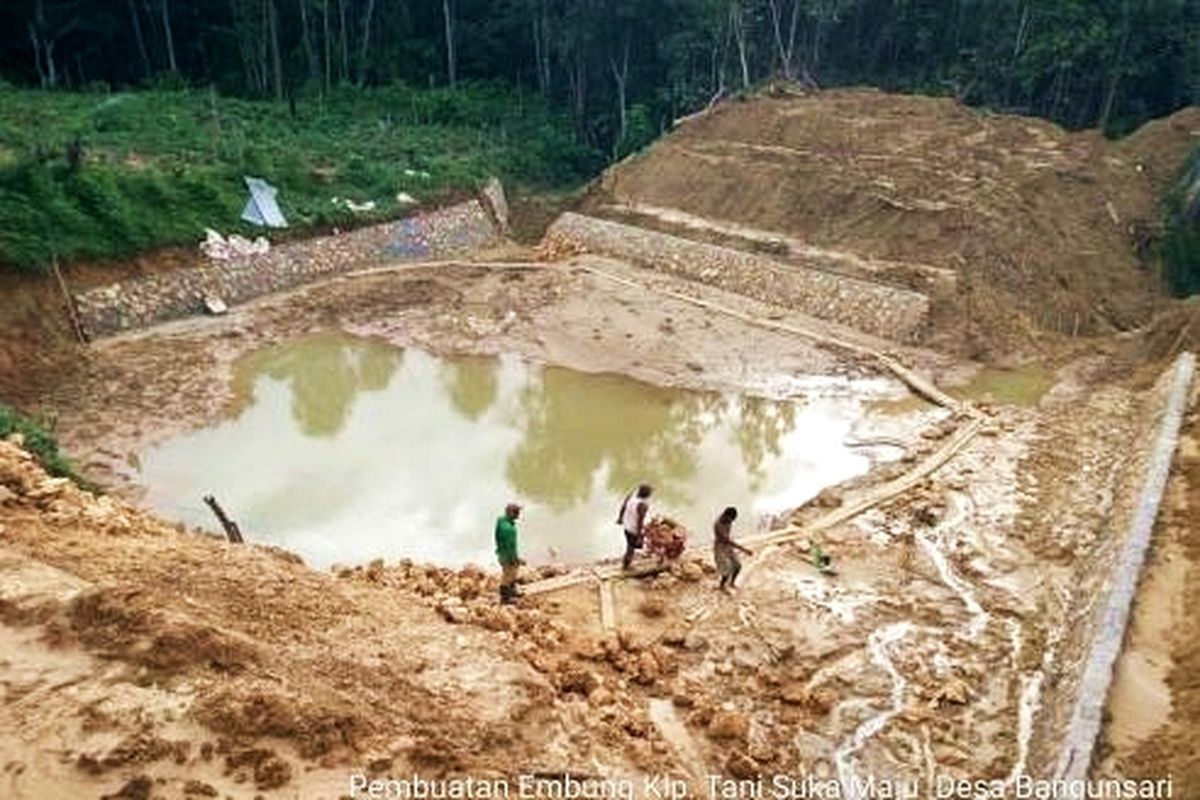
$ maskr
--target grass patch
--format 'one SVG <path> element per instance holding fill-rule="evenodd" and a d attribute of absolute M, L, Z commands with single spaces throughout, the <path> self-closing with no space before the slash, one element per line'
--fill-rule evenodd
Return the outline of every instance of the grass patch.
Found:
<path fill-rule="evenodd" d="M 60 452 L 56 439 L 40 422 L 22 415 L 6 405 L 0 403 L 0 440 L 15 433 L 20 434 L 23 439 L 23 448 L 34 456 L 41 466 L 52 476 L 69 478 L 82 487 L 92 489 L 91 484 L 83 480 L 75 471 L 68 459 Z"/>
<path fill-rule="evenodd" d="M 404 215 L 409 209 L 395 198 L 402 192 L 428 203 L 477 188 L 490 174 L 516 185 L 551 187 L 577 184 L 603 167 L 603 156 L 577 144 L 567 121 L 536 100 L 490 84 L 447 89 L 417 90 L 402 86 L 365 90 L 345 89 L 325 99 L 286 104 L 223 98 L 208 90 L 148 91 L 112 94 L 22 90 L 0 86 L 0 266 L 28 270 L 44 266 L 55 253 L 63 259 L 124 257 L 149 248 L 198 242 L 205 227 L 250 235 L 260 232 L 238 221 L 245 198 L 244 175 L 264 178 L 277 186 L 282 209 L 295 230 L 347 227 Z M 356 215 L 332 200 L 375 201 L 376 212 Z"/>

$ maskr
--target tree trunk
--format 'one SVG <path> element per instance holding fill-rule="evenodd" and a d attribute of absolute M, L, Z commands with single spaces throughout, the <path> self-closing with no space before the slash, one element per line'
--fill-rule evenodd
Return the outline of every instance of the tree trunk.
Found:
<path fill-rule="evenodd" d="M 629 68 L 630 46 L 630 38 L 627 33 L 624 39 L 622 57 L 620 65 L 611 56 L 609 60 L 616 86 L 618 99 L 619 123 L 618 134 L 613 145 L 613 155 L 615 159 L 626 136 L 627 130 L 627 92 Z"/>
<path fill-rule="evenodd" d="M 543 97 L 548 97 L 550 92 L 550 46 L 549 23 L 547 17 L 545 0 L 538 0 L 533 8 L 532 21 L 532 27 L 534 46 L 535 67 L 539 91 Z"/>
<path fill-rule="evenodd" d="M 1097 126 L 1102 133 L 1106 132 L 1115 104 L 1118 92 L 1129 33 L 1129 11 L 1128 0 L 1123 5 L 1123 25 L 1117 53 L 1099 121 Z"/>
<path fill-rule="evenodd" d="M 1030 8 L 1029 4 L 1025 2 L 1021 15 L 1014 40 L 1014 45 L 1009 69 L 1008 82 L 1005 93 L 1005 104 L 1011 107 L 1013 103 L 1012 93 L 1015 80 L 1017 64 L 1023 48 L 1027 27 L 1029 20 Z"/>
<path fill-rule="evenodd" d="M 274 0 L 267 1 L 269 40 L 270 45 L 274 91 L 276 101 L 283 101 L 284 95 L 282 61 L 279 43 L 278 27 L 278 14 Z"/>
<path fill-rule="evenodd" d="M 308 17 L 307 7 L 310 0 L 296 0 L 299 8 L 302 32 L 301 39 L 309 69 L 309 79 L 312 84 L 319 85 L 321 81 L 320 68 L 313 39 Z"/>
<path fill-rule="evenodd" d="M 742 15 L 741 0 L 734 0 L 730 7 L 731 19 L 731 25 L 737 46 L 742 76 L 743 90 L 750 90 L 750 79 L 747 52 L 747 32 L 744 25 L 744 20 Z"/>
<path fill-rule="evenodd" d="M 817 17 L 815 22 L 809 63 L 806 67 L 804 78 L 807 82 L 812 80 L 811 74 L 819 71 L 824 30 L 827 20 L 825 11 L 826 5 L 824 0 L 818 0 L 817 7 Z"/>
<path fill-rule="evenodd" d="M 789 41 L 785 44 L 782 28 L 782 12 L 780 6 L 780 0 L 768 0 L 768 4 L 772 23 L 773 34 L 778 56 L 782 69 L 785 78 L 789 80 L 793 79 L 793 50 L 798 0 L 793 0 L 793 10 Z"/>
<path fill-rule="evenodd" d="M 58 83 L 56 63 L 54 58 L 55 40 L 49 39 L 44 44 L 44 54 L 48 84 L 51 88 L 56 87 Z"/>
<path fill-rule="evenodd" d="M 133 0 L 127 0 L 131 20 L 136 42 L 147 80 L 152 77 L 153 72 L 148 52 L 146 46 L 138 12 Z"/>
<path fill-rule="evenodd" d="M 257 53 L 258 69 L 261 79 L 262 94 L 265 98 L 270 92 L 271 84 L 269 20 L 268 0 L 260 0 L 260 21 L 256 37 L 258 48 Z"/>
<path fill-rule="evenodd" d="M 574 120 L 579 136 L 586 138 L 586 64 L 582 54 L 576 53 L 572 62 L 567 71 L 571 94 Z"/>
<path fill-rule="evenodd" d="M 345 0 L 338 0 L 340 23 L 340 29 L 341 61 L 340 65 L 341 69 L 340 79 L 343 84 L 348 83 L 350 78 L 349 61 L 349 41 L 346 14 Z"/>
<path fill-rule="evenodd" d="M 166 46 L 168 57 L 168 64 L 169 70 L 173 73 L 178 73 L 178 68 L 177 63 L 169 10 L 169 0 L 161 0 L 162 23 L 164 31 L 164 39 Z"/>
<path fill-rule="evenodd" d="M 329 14 L 329 0 L 323 0 L 323 38 L 324 60 L 324 84 L 325 94 L 328 95 L 331 90 L 331 48 Z"/>
<path fill-rule="evenodd" d="M 359 59 L 359 70 L 358 81 L 359 85 L 365 85 L 368 66 L 370 35 L 374 10 L 376 4 L 376 0 L 368 0 L 364 19 L 363 30 Z"/>
<path fill-rule="evenodd" d="M 727 34 L 721 30 L 720 35 L 714 36 L 709 51 L 709 86 L 715 93 L 723 93 L 725 86 L 725 71 L 724 67 L 725 51 L 725 39 Z"/>
<path fill-rule="evenodd" d="M 534 63 L 536 76 L 539 92 L 543 97 L 547 97 L 547 87 L 543 76 L 542 65 L 542 51 L 543 45 L 540 28 L 540 21 L 538 11 L 535 7 L 532 20 L 532 31 L 534 51 Z"/>
<path fill-rule="evenodd" d="M 455 88 L 457 81 L 457 72 L 455 38 L 455 29 L 454 12 L 452 0 L 443 0 L 444 29 L 446 50 L 448 83 L 451 88 Z"/>
<path fill-rule="evenodd" d="M 45 69 L 43 65 L 41 43 L 34 23 L 29 23 L 28 27 L 29 35 L 34 54 L 35 67 L 37 71 L 41 88 L 47 88 L 47 77 Z"/>

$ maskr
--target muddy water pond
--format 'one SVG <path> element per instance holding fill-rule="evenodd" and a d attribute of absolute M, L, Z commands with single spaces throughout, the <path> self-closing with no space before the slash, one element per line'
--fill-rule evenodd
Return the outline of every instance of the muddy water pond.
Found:
<path fill-rule="evenodd" d="M 852 384 L 816 381 L 803 399 L 778 401 L 736 395 L 666 389 L 619 376 L 537 366 L 515 357 L 441 358 L 374 340 L 331 333 L 306 336 L 252 353 L 235 365 L 232 408 L 217 424 L 179 436 L 141 454 L 138 480 L 146 489 L 146 503 L 166 517 L 213 530 L 215 522 L 199 498 L 213 493 L 251 540 L 284 546 L 317 567 L 403 557 L 447 565 L 492 563 L 494 519 L 511 499 L 524 506 L 520 526 L 522 555 L 532 564 L 554 561 L 574 563 L 620 554 L 624 542 L 614 518 L 624 493 L 643 480 L 656 486 L 651 513 L 673 516 L 693 532 L 689 546 L 709 546 L 712 518 L 727 504 L 742 510 L 741 533 L 749 532 L 767 516 L 797 506 L 824 487 L 866 471 L 868 458 L 843 444 L 864 411 Z"/>

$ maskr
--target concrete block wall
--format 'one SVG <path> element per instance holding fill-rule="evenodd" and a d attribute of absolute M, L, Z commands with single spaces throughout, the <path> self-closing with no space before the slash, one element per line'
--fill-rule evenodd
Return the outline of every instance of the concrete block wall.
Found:
<path fill-rule="evenodd" d="M 204 297 L 216 297 L 230 305 L 355 269 L 396 261 L 418 261 L 460 256 L 497 242 L 500 236 L 491 215 L 478 200 L 419 214 L 394 222 L 369 227 L 343 234 L 285 243 L 262 255 L 217 262 L 114 284 L 74 294 L 74 302 L 85 333 L 93 339 L 203 312 Z"/>
<path fill-rule="evenodd" d="M 565 213 L 551 226 L 546 236 L 570 243 L 587 251 L 627 259 L 634 263 L 719 287 L 766 302 L 793 308 L 811 316 L 843 324 L 864 332 L 902 342 L 917 340 L 929 314 L 929 298 L 919 293 L 776 261 L 766 257 L 574 213 Z"/>
<path fill-rule="evenodd" d="M 1128 531 L 1120 547 L 1107 592 L 1092 624 L 1094 631 L 1076 688 L 1074 708 L 1062 742 L 1054 777 L 1065 781 L 1082 781 L 1088 778 L 1096 745 L 1103 723 L 1103 713 L 1117 660 L 1123 648 L 1130 614 L 1173 459 L 1195 372 L 1195 356 L 1184 352 L 1164 376 L 1167 384 L 1150 455 L 1146 465 L 1136 506 L 1128 524 Z"/>

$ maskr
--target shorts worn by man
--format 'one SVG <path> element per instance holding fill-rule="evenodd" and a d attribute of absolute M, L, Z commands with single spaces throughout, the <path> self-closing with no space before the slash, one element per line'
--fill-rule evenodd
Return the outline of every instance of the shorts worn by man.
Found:
<path fill-rule="evenodd" d="M 520 506 L 514 503 L 510 503 L 506 506 L 504 515 L 497 519 L 494 532 L 497 558 L 501 567 L 500 598 L 501 603 L 510 603 L 519 596 L 517 581 L 521 562 L 518 552 L 516 521 L 520 514 Z"/>

